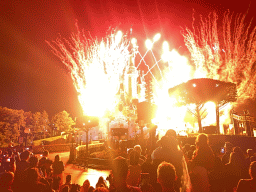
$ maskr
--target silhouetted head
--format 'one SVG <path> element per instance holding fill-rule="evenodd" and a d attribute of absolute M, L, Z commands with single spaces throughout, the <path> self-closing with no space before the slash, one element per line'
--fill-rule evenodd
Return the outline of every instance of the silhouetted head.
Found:
<path fill-rule="evenodd" d="M 37 166 L 39 161 L 37 156 L 33 156 L 29 158 L 29 162 L 31 167 L 36 167 Z"/>
<path fill-rule="evenodd" d="M 135 145 L 134 148 L 134 150 L 138 152 L 139 154 L 140 155 L 142 151 L 142 149 L 140 145 Z"/>
<path fill-rule="evenodd" d="M 112 171 L 114 179 L 119 179 L 123 180 L 124 179 L 126 180 L 128 172 L 128 167 L 126 159 L 120 156 L 118 157 L 113 160 L 113 164 Z"/>
<path fill-rule="evenodd" d="M 58 155 L 55 156 L 55 161 L 60 161 L 60 156 Z"/>
<path fill-rule="evenodd" d="M 159 143 L 162 148 L 167 148 L 173 150 L 177 150 L 177 146 L 178 146 L 177 140 L 173 137 L 172 136 L 166 137 L 168 136 L 163 136 L 159 142 Z"/>
<path fill-rule="evenodd" d="M 88 189 L 88 192 L 94 192 L 95 188 L 94 190 L 94 187 L 90 186 Z"/>
<path fill-rule="evenodd" d="M 247 155 L 250 157 L 254 155 L 254 153 L 253 149 L 247 149 Z"/>
<path fill-rule="evenodd" d="M 174 137 L 175 139 L 177 135 L 175 130 L 171 129 L 169 129 L 169 131 L 168 129 L 165 135 L 165 136 L 170 137 Z"/>
<path fill-rule="evenodd" d="M 237 153 L 240 157 L 241 159 L 245 159 L 245 156 L 241 148 L 237 146 L 233 148 L 233 152 Z"/>
<path fill-rule="evenodd" d="M 196 144 L 198 147 L 203 146 L 209 145 L 208 144 L 208 136 L 205 134 L 199 134 L 196 139 Z"/>
<path fill-rule="evenodd" d="M 157 173 L 157 178 L 158 182 L 162 185 L 160 186 L 171 187 L 173 186 L 176 179 L 176 173 L 175 168 L 171 163 L 163 162 L 158 166 Z"/>
<path fill-rule="evenodd" d="M 231 152 L 233 149 L 233 144 L 229 142 L 225 142 L 225 143 L 224 147 L 226 152 Z"/>
<path fill-rule="evenodd" d="M 109 192 L 109 190 L 107 188 L 103 187 L 98 187 L 93 191 L 96 192 Z"/>
<path fill-rule="evenodd" d="M 25 151 L 20 154 L 20 158 L 21 160 L 25 160 L 25 161 L 29 159 L 30 153 L 29 151 Z"/>
<path fill-rule="evenodd" d="M 49 153 L 49 151 L 45 150 L 43 153 L 44 158 L 45 157 L 48 157 Z"/>
<path fill-rule="evenodd" d="M 70 174 L 66 176 L 66 183 L 72 182 L 71 181 L 71 175 Z"/>
<path fill-rule="evenodd" d="M 103 183 L 104 181 L 103 177 L 101 175 L 98 180 L 99 183 Z"/>
<path fill-rule="evenodd" d="M 136 151 L 132 151 L 130 154 L 129 158 L 130 160 L 130 165 L 138 165 L 139 163 L 140 154 Z"/>
<path fill-rule="evenodd" d="M 12 185 L 14 178 L 14 173 L 10 172 L 4 172 L 0 174 L 0 187 L 6 188 Z"/>

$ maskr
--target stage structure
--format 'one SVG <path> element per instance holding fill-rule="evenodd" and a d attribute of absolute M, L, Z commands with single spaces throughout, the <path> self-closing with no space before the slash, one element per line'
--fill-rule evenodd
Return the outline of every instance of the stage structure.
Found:
<path fill-rule="evenodd" d="M 215 102 L 216 107 L 216 121 L 217 133 L 220 134 L 219 116 L 219 112 L 222 107 L 231 102 L 235 102 L 237 98 L 236 84 L 212 79 L 205 78 L 201 78 L 197 79 L 193 79 L 169 89 L 168 91 L 170 97 L 175 97 L 177 100 L 177 106 L 187 106 L 190 104 L 195 104 L 195 110 L 188 109 L 197 119 L 199 128 L 199 132 L 203 132 L 202 124 L 201 123 L 202 119 L 207 115 L 204 109 L 204 104 L 209 101 Z"/>
<path fill-rule="evenodd" d="M 235 135 L 243 135 L 252 136 L 256 136 L 256 134 L 254 132 L 256 127 L 255 126 L 255 118 L 251 116 L 247 110 L 244 110 L 244 114 L 243 115 L 233 114 L 232 115 L 233 120 L 234 124 L 234 129 Z"/>

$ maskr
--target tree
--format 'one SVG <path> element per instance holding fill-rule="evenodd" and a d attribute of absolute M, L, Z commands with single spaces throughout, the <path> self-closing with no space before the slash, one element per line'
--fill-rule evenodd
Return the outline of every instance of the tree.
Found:
<path fill-rule="evenodd" d="M 33 118 L 32 122 L 33 126 L 33 131 L 34 135 L 36 133 L 42 132 L 42 126 L 40 126 L 41 117 L 41 113 L 39 112 L 37 112 L 33 114 Z"/>
<path fill-rule="evenodd" d="M 11 134 L 12 128 L 11 129 L 10 124 L 7 122 L 0 122 L 0 125 L 1 135 L 5 135 L 5 136 L 2 140 L 2 142 L 9 143 L 11 142 L 11 138 L 12 132 Z"/>
<path fill-rule="evenodd" d="M 56 125 L 54 126 L 58 129 L 57 130 L 62 132 L 63 131 L 69 131 L 71 130 L 73 125 L 75 125 L 75 123 L 71 117 L 70 117 L 68 112 L 64 110 L 65 111 L 60 112 L 53 117 L 52 122 Z"/>
<path fill-rule="evenodd" d="M 27 114 L 28 116 L 28 121 L 31 121 L 32 122 L 33 130 L 34 133 L 43 133 L 44 138 L 45 138 L 45 134 L 49 129 L 49 121 L 48 114 L 45 110 L 42 112 L 37 112 L 32 115 L 32 120 L 31 118 L 31 114 Z"/>
<path fill-rule="evenodd" d="M 195 17 L 194 20 L 192 29 L 186 28 L 182 31 L 185 43 L 190 53 L 193 64 L 197 72 L 206 75 L 206 77 L 236 84 L 237 88 L 237 103 L 242 103 L 246 99 L 252 98 L 255 96 L 256 88 L 256 45 L 256 27 L 252 27 L 250 22 L 246 23 L 246 14 L 240 14 L 234 15 L 228 11 L 223 14 L 222 22 L 219 22 L 217 12 L 209 13 L 208 17 L 200 17 L 200 21 L 196 23 Z"/>
<path fill-rule="evenodd" d="M 20 135 L 20 129 L 21 131 L 22 127 L 25 127 L 25 121 L 24 112 L 23 110 L 19 110 L 9 109 L 5 107 L 0 107 L 0 120 L 1 124 L 0 129 L 1 134 L 5 135 L 6 139 L 5 142 L 8 142 L 17 141 L 17 140 Z"/>
<path fill-rule="evenodd" d="M 40 121 L 39 119 L 40 123 L 41 129 L 42 130 L 44 134 L 44 139 L 45 137 L 45 131 L 46 133 L 49 129 L 49 122 L 48 113 L 44 110 L 41 114 Z"/>
<path fill-rule="evenodd" d="M 27 112 L 24 112 L 25 123 L 26 125 L 25 126 L 30 129 L 33 129 L 33 115 L 31 111 Z"/>

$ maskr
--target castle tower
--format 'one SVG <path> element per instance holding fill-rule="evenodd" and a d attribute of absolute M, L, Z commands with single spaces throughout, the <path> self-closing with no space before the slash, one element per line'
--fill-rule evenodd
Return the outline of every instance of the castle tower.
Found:
<path fill-rule="evenodd" d="M 138 98 L 137 87 L 138 70 L 137 69 L 135 66 L 135 57 L 134 53 L 130 55 L 129 63 L 129 67 L 128 67 L 124 81 L 125 85 L 125 90 L 127 94 L 129 100 L 136 99 Z"/>
<path fill-rule="evenodd" d="M 146 99 L 146 84 L 144 76 L 144 71 L 142 71 L 142 75 L 141 73 L 138 77 L 138 90 L 137 88 L 138 95 L 138 101 L 141 102 L 145 101 Z"/>

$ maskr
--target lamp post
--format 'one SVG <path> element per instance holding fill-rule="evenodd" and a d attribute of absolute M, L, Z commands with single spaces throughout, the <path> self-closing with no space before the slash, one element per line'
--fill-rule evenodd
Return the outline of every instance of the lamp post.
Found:
<path fill-rule="evenodd" d="M 88 162 L 89 148 L 88 149 L 89 141 L 88 143 L 89 137 L 89 128 L 85 126 L 87 125 L 84 123 L 83 122 L 84 129 L 85 127 L 86 137 L 86 167 L 88 167 Z"/>
<path fill-rule="evenodd" d="M 75 160 L 75 154 L 74 141 L 74 135 L 71 133 L 72 134 L 71 139 L 72 144 L 71 145 L 70 154 L 69 161 L 71 161 L 71 162 Z"/>
<path fill-rule="evenodd" d="M 25 142 L 25 146 L 27 146 L 27 142 L 28 134 L 30 133 L 30 129 L 29 128 L 25 128 L 24 131 L 26 137 Z"/>
<path fill-rule="evenodd" d="M 99 125 L 99 119 L 97 117 L 87 116 L 81 116 L 76 119 L 76 126 L 82 128 L 86 133 L 86 163 L 85 161 L 86 166 L 88 166 L 89 152 L 89 132 L 90 128 L 91 128 L 95 127 Z"/>

